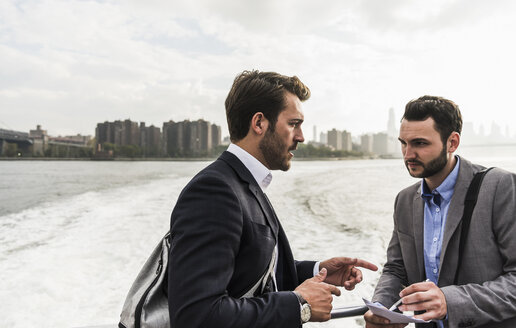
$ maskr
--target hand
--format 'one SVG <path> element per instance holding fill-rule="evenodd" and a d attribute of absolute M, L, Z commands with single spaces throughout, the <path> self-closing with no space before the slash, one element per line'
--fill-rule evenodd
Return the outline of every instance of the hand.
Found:
<path fill-rule="evenodd" d="M 320 322 L 329 320 L 331 317 L 330 313 L 332 309 L 332 304 L 333 299 L 332 294 L 335 295 L 340 296 L 341 292 L 337 287 L 323 282 L 326 278 L 327 274 L 327 270 L 323 268 L 317 275 L 305 281 L 294 290 L 299 292 L 303 298 L 307 301 L 311 308 L 311 316 L 310 321 L 316 321 Z"/>
<path fill-rule="evenodd" d="M 402 328 L 408 325 L 403 323 L 399 324 L 390 324 L 390 322 L 388 319 L 378 316 L 374 314 L 369 310 L 369 311 L 365 313 L 364 318 L 366 322 L 366 328 L 374 328 L 378 327 L 383 328 Z"/>
<path fill-rule="evenodd" d="M 447 306 L 445 297 L 441 289 L 432 282 L 422 282 L 420 283 L 415 283 L 404 289 L 400 293 L 400 297 L 402 297 L 402 305 L 398 307 L 402 311 L 426 311 L 425 313 L 414 316 L 416 318 L 424 320 L 429 320 L 436 319 L 441 320 L 445 318 L 447 313 Z"/>
<path fill-rule="evenodd" d="M 367 261 L 355 258 L 341 257 L 335 257 L 320 263 L 320 268 L 326 268 L 328 272 L 325 282 L 338 286 L 342 286 L 347 290 L 353 290 L 356 284 L 360 283 L 362 280 L 362 272 L 355 267 L 362 267 L 374 271 L 378 270 L 377 266 Z"/>

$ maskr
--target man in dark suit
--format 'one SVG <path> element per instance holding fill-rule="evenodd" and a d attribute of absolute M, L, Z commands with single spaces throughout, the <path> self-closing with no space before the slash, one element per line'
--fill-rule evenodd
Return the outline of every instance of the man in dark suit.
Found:
<path fill-rule="evenodd" d="M 422 179 L 399 193 L 395 201 L 393 234 L 387 251 L 387 259 L 373 298 L 388 308 L 402 296 L 401 311 L 420 311 L 416 318 L 434 321 L 427 324 L 416 324 L 417 327 L 470 327 L 511 328 L 516 326 L 516 175 L 498 168 L 489 171 L 484 178 L 478 196 L 478 200 L 472 215 L 460 267 L 458 267 L 459 247 L 461 236 L 461 221 L 466 193 L 475 173 L 483 169 L 481 165 L 476 165 L 459 156 L 453 155 L 460 143 L 462 119 L 458 106 L 451 101 L 440 97 L 425 96 L 407 103 L 401 124 L 399 138 L 405 163 L 410 175 Z M 388 320 L 368 312 L 365 316 L 368 328 L 381 327 L 402 327 L 406 324 L 391 325 Z M 457 273 L 458 283 L 454 282 Z"/>
<path fill-rule="evenodd" d="M 301 125 L 304 118 L 300 103 L 310 97 L 310 90 L 296 77 L 289 77 L 271 72 L 246 71 L 237 76 L 226 100 L 226 113 L 232 145 L 217 160 L 195 176 L 180 194 L 171 218 L 171 245 L 168 286 L 171 327 L 298 327 L 305 321 L 325 321 L 330 319 L 332 295 L 340 295 L 340 290 L 336 286 L 343 286 L 350 291 L 363 278 L 358 266 L 376 270 L 376 266 L 363 260 L 340 257 L 320 262 L 294 261 L 286 235 L 264 191 L 272 179 L 271 170 L 288 170 L 297 143 L 304 141 Z"/>

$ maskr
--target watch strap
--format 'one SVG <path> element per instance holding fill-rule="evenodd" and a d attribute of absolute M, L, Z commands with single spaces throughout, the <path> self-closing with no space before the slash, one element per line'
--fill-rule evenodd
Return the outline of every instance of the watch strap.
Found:
<path fill-rule="evenodd" d="M 297 297 L 300 304 L 301 305 L 306 304 L 304 303 L 308 303 L 307 302 L 299 292 L 295 291 L 292 292 L 297 296 L 295 297 Z"/>

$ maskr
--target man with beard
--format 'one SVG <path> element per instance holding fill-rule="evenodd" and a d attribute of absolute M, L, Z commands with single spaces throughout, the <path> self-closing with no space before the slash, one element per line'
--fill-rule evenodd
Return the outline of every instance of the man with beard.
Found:
<path fill-rule="evenodd" d="M 243 71 L 235 80 L 226 100 L 226 114 L 232 143 L 218 159 L 195 176 L 183 190 L 179 197 L 171 217 L 171 246 L 168 279 L 168 296 L 171 327 L 298 327 L 306 321 L 325 321 L 330 319 L 332 295 L 341 295 L 337 285 L 350 290 L 363 279 L 358 266 L 376 270 L 376 265 L 359 259 L 339 257 L 320 262 L 294 261 L 287 238 L 269 201 L 264 193 L 272 178 L 271 170 L 288 170 L 297 144 L 304 141 L 301 127 L 304 118 L 300 103 L 310 97 L 310 90 L 296 77 L 289 77 L 271 72 Z"/>
<path fill-rule="evenodd" d="M 387 259 L 372 300 L 389 307 L 401 298 L 400 311 L 416 311 L 416 318 L 433 321 L 426 324 L 416 324 L 417 327 L 516 327 L 516 175 L 498 168 L 490 170 L 485 176 L 479 190 L 477 203 L 472 215 L 459 266 L 459 248 L 462 231 L 462 218 L 466 193 L 475 173 L 484 168 L 453 154 L 459 147 L 462 119 L 458 106 L 451 101 L 440 97 L 425 96 L 407 103 L 401 123 L 399 138 L 406 167 L 410 175 L 423 180 L 399 192 L 395 202 L 393 234 L 387 252 Z M 365 313 L 366 327 L 403 327 L 407 324 L 392 324 L 386 319 L 369 312 Z"/>

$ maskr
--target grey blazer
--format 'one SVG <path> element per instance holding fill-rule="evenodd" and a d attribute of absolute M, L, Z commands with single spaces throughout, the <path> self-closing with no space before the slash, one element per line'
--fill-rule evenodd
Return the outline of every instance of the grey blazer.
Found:
<path fill-rule="evenodd" d="M 484 178 L 472 217 L 467 242 L 464 249 L 462 265 L 459 269 L 459 285 L 452 285 L 457 267 L 458 251 L 465 194 L 475 173 L 483 168 L 460 157 L 459 174 L 448 212 L 443 238 L 438 285 L 444 293 L 447 303 L 448 319 L 445 323 L 445 327 L 516 327 L 516 175 L 498 168 L 491 170 Z M 387 260 L 372 299 L 390 307 L 397 299 L 402 283 L 406 285 L 425 280 L 423 249 L 423 221 L 424 201 L 421 196 L 420 181 L 400 192 L 396 198 L 394 213 L 394 229 L 387 253 Z M 432 327 L 434 324 L 418 324 L 417 327 Z"/>

